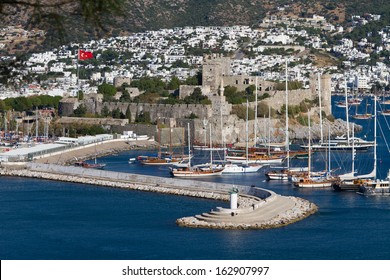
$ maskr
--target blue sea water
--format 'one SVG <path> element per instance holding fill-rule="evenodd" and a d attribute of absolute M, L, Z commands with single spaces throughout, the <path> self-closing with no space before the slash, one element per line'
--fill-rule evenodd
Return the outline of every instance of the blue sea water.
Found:
<path fill-rule="evenodd" d="M 324 189 L 296 189 L 287 183 L 277 182 L 266 182 L 263 171 L 258 174 L 236 175 L 222 176 L 213 180 L 234 184 L 253 184 L 273 190 L 280 194 L 298 196 L 309 200 L 319 205 L 319 212 L 297 223 L 281 228 L 266 230 L 223 230 L 195 229 L 178 227 L 175 223 L 176 218 L 198 214 L 219 206 L 227 206 L 224 202 L 159 194 L 43 180 L 5 177 L 0 177 L 0 259 L 7 259 L 141 259 L 243 259 L 318 259 L 322 260 L 335 259 L 390 259 L 390 197 L 365 197 L 352 192 L 336 192 Z M 143 152 L 137 151 L 128 151 L 115 156 L 111 156 L 99 159 L 107 164 L 107 170 L 112 170 L 159 176 L 169 176 L 166 167 L 149 167 L 126 163 L 128 159 Z M 380 158 L 379 171 L 383 179 L 390 166 L 387 149 L 382 136 L 379 139 Z M 332 166 L 349 171 L 351 159 L 350 153 L 332 154 Z M 357 154 L 357 165 L 362 174 L 372 169 L 372 151 Z M 325 153 L 317 153 L 314 158 L 314 167 L 323 168 Z M 359 136 L 367 134 L 367 138 L 372 139 L 372 125 L 364 124 L 364 130 Z M 389 132 L 382 117 L 381 121 L 385 135 Z M 335 110 L 335 114 L 342 116 L 342 111 Z M 293 163 L 302 165 L 302 160 Z"/>

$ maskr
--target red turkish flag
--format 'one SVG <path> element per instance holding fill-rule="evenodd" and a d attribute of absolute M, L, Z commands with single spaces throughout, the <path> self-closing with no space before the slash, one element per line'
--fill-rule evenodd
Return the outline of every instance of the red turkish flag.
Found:
<path fill-rule="evenodd" d="M 88 51 L 80 50 L 79 49 L 78 58 L 80 60 L 85 60 L 93 58 L 93 53 Z"/>

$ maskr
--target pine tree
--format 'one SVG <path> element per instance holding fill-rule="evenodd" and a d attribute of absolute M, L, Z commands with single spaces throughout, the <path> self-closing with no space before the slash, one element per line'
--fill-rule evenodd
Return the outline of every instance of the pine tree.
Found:
<path fill-rule="evenodd" d="M 131 117 L 130 105 L 129 104 L 125 113 L 125 116 L 128 120 L 130 124 L 132 120 Z"/>

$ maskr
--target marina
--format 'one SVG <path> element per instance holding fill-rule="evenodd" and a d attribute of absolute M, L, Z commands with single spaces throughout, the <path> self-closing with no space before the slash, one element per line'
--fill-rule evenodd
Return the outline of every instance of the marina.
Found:
<path fill-rule="evenodd" d="M 299 197 L 312 202 L 319 207 L 319 211 L 305 219 L 287 226 L 263 231 L 252 231 L 232 230 L 224 231 L 178 227 L 175 221 L 181 217 L 191 217 L 218 207 L 229 208 L 228 202 L 150 192 L 130 191 L 119 188 L 104 188 L 91 184 L 67 183 L 59 181 L 2 176 L 0 190 L 3 229 L 0 233 L 2 244 L 1 259 L 217 259 L 389 259 L 390 251 L 381 244 L 387 243 L 390 232 L 390 210 L 387 198 L 362 196 L 352 192 L 335 192 L 329 189 L 303 189 L 293 188 L 288 182 L 265 180 L 263 170 L 258 173 L 220 176 L 196 180 L 200 182 L 217 182 L 225 184 L 259 185 L 281 195 Z M 119 152 L 119 155 L 99 158 L 108 165 L 104 172 L 112 170 L 134 174 L 141 174 L 170 179 L 167 167 L 147 166 L 127 163 L 128 158 L 140 153 L 147 154 L 148 151 L 132 151 Z M 275 242 L 275 240 L 290 240 L 287 242 Z M 313 161 L 318 164 L 316 157 Z M 209 250 L 212 242 L 213 249 Z"/>
<path fill-rule="evenodd" d="M 23 234 L 14 232 L 13 222 L 3 215 L 3 223 L 7 226 L 1 237 L 6 243 L 4 250 L 5 258 L 45 258 L 78 259 L 91 258 L 118 259 L 171 259 L 180 258 L 185 259 L 225 258 L 251 259 L 389 259 L 390 252 L 381 245 L 389 234 L 389 205 L 386 197 L 358 195 L 356 191 L 344 192 L 335 192 L 330 188 L 294 188 L 289 181 L 267 181 L 265 175 L 269 167 L 264 167 L 257 173 L 227 175 L 196 179 L 197 188 L 204 182 L 219 183 L 230 186 L 227 193 L 235 186 L 242 185 L 249 187 L 254 185 L 285 197 L 293 197 L 307 201 L 318 207 L 318 211 L 305 219 L 287 226 L 283 220 L 282 226 L 264 231 L 238 231 L 228 222 L 229 231 L 215 231 L 201 228 L 191 229 L 176 226 L 185 223 L 190 227 L 214 228 L 213 223 L 201 224 L 205 221 L 211 221 L 217 216 L 223 220 L 227 216 L 222 209 L 229 209 L 228 199 L 214 200 L 168 195 L 145 192 L 131 191 L 113 186 L 117 189 L 99 187 L 94 178 L 85 186 L 85 178 L 79 182 L 74 181 L 74 175 L 70 182 L 48 180 L 42 177 L 33 179 L 2 176 L 3 212 L 24 205 L 32 210 L 42 222 L 46 221 L 46 227 L 38 221 L 43 235 L 65 241 L 60 252 L 35 234 L 33 228 L 37 225 L 25 226 L 31 245 L 24 242 L 23 250 L 17 243 L 9 241 L 12 235 L 15 240 L 21 240 L 27 237 Z M 137 174 L 155 177 L 158 182 L 171 179 L 168 166 L 145 166 L 137 162 L 129 163 L 129 159 L 135 159 L 141 154 L 146 156 L 154 154 L 152 150 L 125 150 L 128 144 L 124 142 L 117 142 L 123 149 L 114 156 L 110 155 L 99 158 L 99 162 L 106 164 L 105 170 L 77 169 L 81 172 L 96 172 L 100 174 L 111 171 L 129 174 L 133 177 Z M 333 167 L 337 166 L 337 173 L 342 174 L 350 171 L 351 159 L 351 152 L 333 152 L 330 160 Z M 356 169 L 360 174 L 367 174 L 372 170 L 373 152 L 371 148 L 355 155 Z M 385 143 L 379 137 L 378 142 L 378 178 L 384 179 L 390 164 Z M 325 169 L 326 152 L 317 152 L 312 157 L 313 167 L 317 170 Z M 51 213 L 77 232 L 72 233 L 61 225 L 48 221 L 42 215 Z M 371 139 L 373 126 L 367 123 L 359 137 Z M 209 155 L 209 151 L 194 151 L 194 159 L 203 162 Z M 97 219 L 103 219 L 105 231 L 110 235 L 96 234 Z M 70 210 L 68 217 L 63 216 L 71 201 L 85 201 Z M 291 166 L 304 168 L 306 160 L 292 159 Z M 13 220 L 24 220 L 28 213 L 15 211 Z M 32 244 L 44 244 L 46 249 L 37 254 Z M 12 199 L 13 196 L 27 196 L 34 194 L 35 198 L 26 200 Z M 212 252 L 208 249 L 208 242 L 213 242 L 215 248 Z M 291 242 L 274 242 L 276 239 L 284 240 L 288 238 Z M 77 255 L 72 250 L 76 245 L 79 249 Z M 27 190 L 37 190 L 40 196 L 36 197 L 35 193 Z M 57 164 L 59 158 L 66 158 L 64 153 L 53 163 Z M 190 181 L 178 179 L 181 185 Z M 88 153 L 94 155 L 94 146 Z M 42 158 L 40 162 L 45 163 L 48 159 Z M 310 248 L 310 250 L 301 250 L 297 248 Z M 57 203 L 44 202 L 48 199 Z M 378 122 L 384 122 L 382 115 Z M 82 150 L 78 150 L 77 154 L 82 155 Z M 112 213 L 116 213 L 117 218 L 113 218 Z M 226 250 L 230 251 L 229 255 L 224 254 Z M 201 250 L 208 251 L 206 256 Z M 250 202 L 248 208 L 254 208 Z M 328 246 L 331 239 L 333 246 Z M 214 153 L 215 160 L 219 154 Z M 77 217 L 73 221 L 69 217 Z M 353 230 L 353 238 L 349 233 Z"/>

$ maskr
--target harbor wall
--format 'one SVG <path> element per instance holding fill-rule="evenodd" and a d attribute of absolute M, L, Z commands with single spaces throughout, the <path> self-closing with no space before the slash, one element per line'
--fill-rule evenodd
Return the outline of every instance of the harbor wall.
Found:
<path fill-rule="evenodd" d="M 238 193 L 238 209 L 233 209 L 218 207 L 210 213 L 177 219 L 176 223 L 181 226 L 221 229 L 264 229 L 284 226 L 302 219 L 316 212 L 317 206 L 301 198 L 280 196 L 271 191 L 253 186 L 247 186 L 224 184 L 148 176 L 100 170 L 86 169 L 78 167 L 67 167 L 50 164 L 27 163 L 23 169 L 0 168 L 0 175 L 26 177 L 95 185 L 144 191 L 203 198 L 228 201 L 230 197 L 229 192 L 233 190 Z"/>
<path fill-rule="evenodd" d="M 159 187 L 159 186 L 175 188 L 186 188 L 190 189 L 195 188 L 198 190 L 201 189 L 211 191 L 228 192 L 235 188 L 241 193 L 250 195 L 254 194 L 253 186 L 248 186 L 229 184 L 225 184 L 210 182 L 206 182 L 191 180 L 186 180 L 153 176 L 135 174 L 102 170 L 82 168 L 70 166 L 64 166 L 53 164 L 47 164 L 35 163 L 27 163 L 27 168 L 32 171 L 49 173 L 54 174 L 69 175 L 87 178 L 94 178 L 112 181 L 115 182 L 125 182 L 141 184 Z M 258 191 L 255 193 L 264 199 L 276 194 L 274 192 L 264 189 Z"/>

